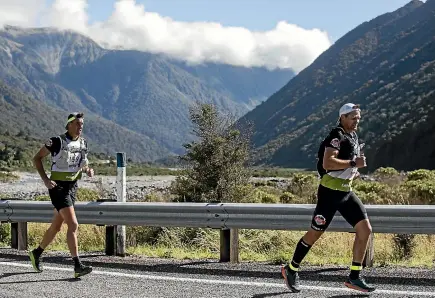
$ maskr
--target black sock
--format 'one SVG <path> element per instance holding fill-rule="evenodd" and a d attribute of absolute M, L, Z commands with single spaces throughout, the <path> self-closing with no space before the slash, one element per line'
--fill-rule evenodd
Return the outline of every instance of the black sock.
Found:
<path fill-rule="evenodd" d="M 75 266 L 76 267 L 80 267 L 81 266 L 81 262 L 78 256 L 74 257 L 73 258 Z"/>
<path fill-rule="evenodd" d="M 360 272 L 362 268 L 362 264 L 357 262 L 352 262 L 351 270 L 349 278 L 355 280 L 353 279 L 358 279 L 359 277 Z"/>
<path fill-rule="evenodd" d="M 39 246 L 37 246 L 39 247 L 33 250 L 33 251 L 36 257 L 39 258 L 42 254 L 44 250 L 44 249 Z"/>
<path fill-rule="evenodd" d="M 311 247 L 311 245 L 309 245 L 303 241 L 303 238 L 301 238 L 296 247 L 290 267 L 293 271 L 298 271 L 294 269 L 298 269 L 300 264 L 305 257 L 309 251 Z"/>

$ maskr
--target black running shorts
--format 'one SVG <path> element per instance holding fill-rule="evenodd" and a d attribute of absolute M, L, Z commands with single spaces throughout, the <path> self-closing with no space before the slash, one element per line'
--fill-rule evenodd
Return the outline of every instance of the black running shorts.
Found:
<path fill-rule="evenodd" d="M 325 231 L 328 227 L 335 215 L 338 210 L 345 220 L 353 227 L 360 221 L 368 218 L 366 210 L 360 199 L 352 191 L 346 192 L 330 189 L 319 184 L 318 193 L 318 198 L 316 207 L 312 219 L 311 227 L 317 231 Z"/>
<path fill-rule="evenodd" d="M 78 186 L 77 181 L 55 181 L 57 185 L 53 189 L 49 189 L 49 193 L 51 201 L 53 205 L 56 209 L 58 211 L 65 207 L 69 207 L 74 206 L 75 203 L 77 190 Z"/>

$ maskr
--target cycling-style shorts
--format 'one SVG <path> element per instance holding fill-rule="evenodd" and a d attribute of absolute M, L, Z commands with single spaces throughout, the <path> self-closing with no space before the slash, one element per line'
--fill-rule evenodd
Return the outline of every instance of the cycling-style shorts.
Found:
<path fill-rule="evenodd" d="M 368 218 L 366 210 L 360 199 L 356 195 L 353 191 L 346 192 L 330 189 L 319 184 L 317 204 L 312 219 L 311 227 L 317 231 L 326 231 L 337 211 L 341 214 L 346 221 L 353 227 L 360 221 Z"/>
<path fill-rule="evenodd" d="M 77 181 L 55 181 L 57 185 L 53 189 L 49 189 L 49 193 L 51 201 L 56 210 L 59 211 L 63 208 L 68 207 L 74 206 L 76 199 L 76 195 L 78 186 Z"/>

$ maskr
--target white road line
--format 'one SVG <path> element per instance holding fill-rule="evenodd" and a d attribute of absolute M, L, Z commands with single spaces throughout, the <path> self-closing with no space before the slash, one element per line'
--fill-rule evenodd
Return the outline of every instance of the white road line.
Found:
<path fill-rule="evenodd" d="M 141 279 L 165 281 L 186 282 L 196 283 L 215 284 L 250 286 L 282 288 L 286 288 L 286 286 L 282 283 L 252 282 L 244 281 L 220 280 L 177 277 L 153 275 L 124 273 L 120 272 L 107 271 L 93 270 L 91 274 L 135 278 Z M 405 296 L 427 296 L 434 297 L 435 293 L 431 292 L 405 291 L 384 290 L 378 289 L 371 293 L 378 294 L 383 294 Z M 316 286 L 301 286 L 302 289 L 336 292 L 343 292 L 360 293 L 356 291 L 346 288 L 339 288 Z M 0 265 L 18 267 L 33 268 L 30 264 L 17 263 L 11 262 L 0 262 Z M 73 268 L 68 268 L 44 266 L 45 269 L 56 271 L 73 272 Z"/>

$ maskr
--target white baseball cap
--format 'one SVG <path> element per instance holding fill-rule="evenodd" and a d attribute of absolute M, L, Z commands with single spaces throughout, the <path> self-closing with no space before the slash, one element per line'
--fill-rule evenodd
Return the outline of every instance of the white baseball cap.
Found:
<path fill-rule="evenodd" d="M 337 121 L 337 125 L 338 124 L 340 123 L 340 119 L 341 115 L 345 115 L 353 111 L 360 111 L 360 105 L 351 103 L 346 103 L 340 108 L 339 113 L 339 117 Z"/>
<path fill-rule="evenodd" d="M 360 105 L 351 103 L 346 103 L 340 108 L 339 113 L 339 117 L 341 117 L 341 115 L 344 115 L 349 113 L 353 111 L 360 111 Z"/>

